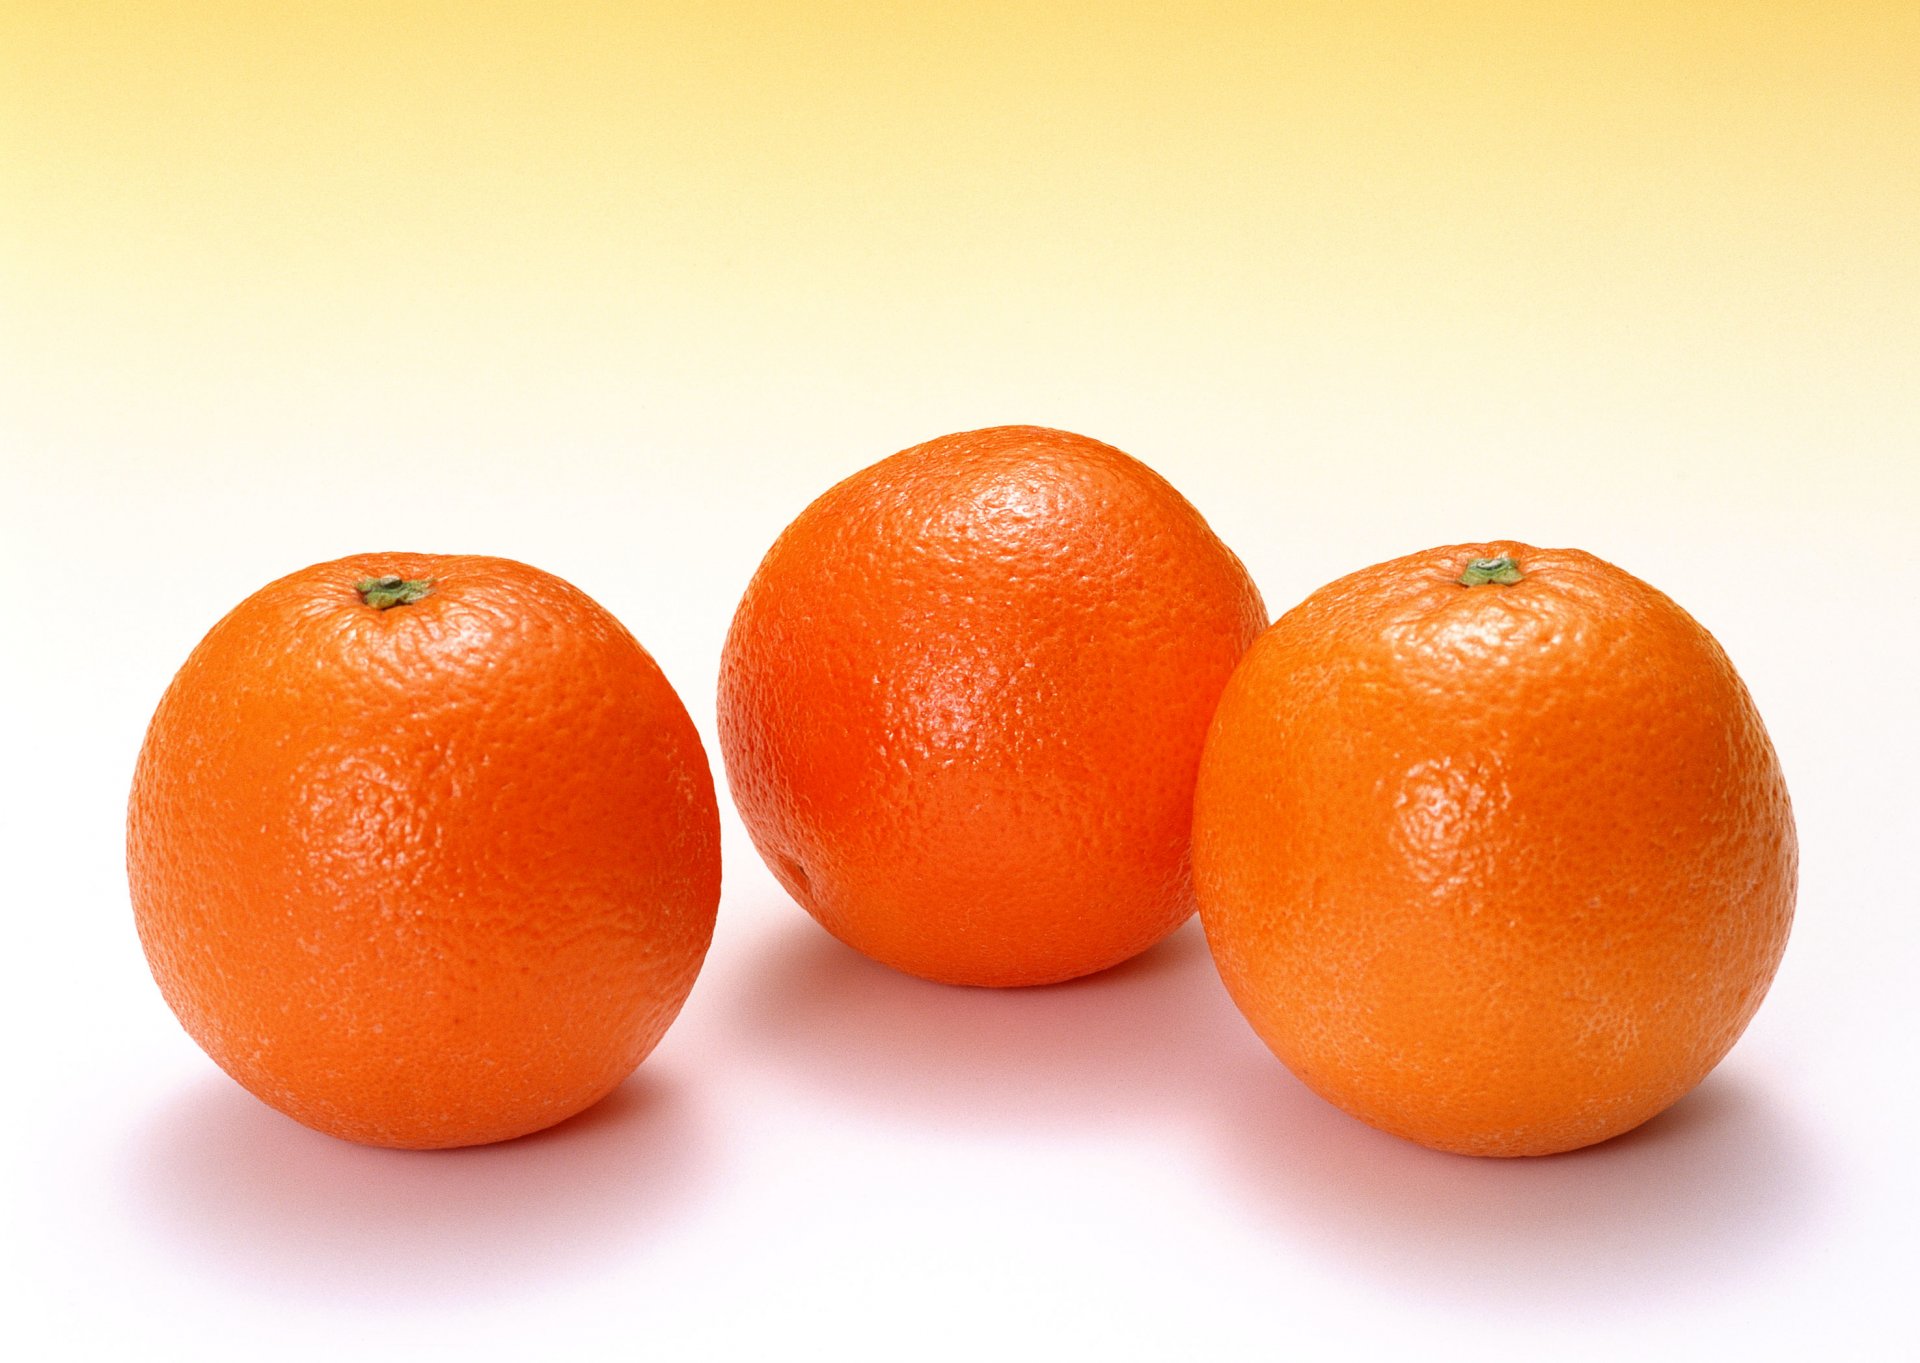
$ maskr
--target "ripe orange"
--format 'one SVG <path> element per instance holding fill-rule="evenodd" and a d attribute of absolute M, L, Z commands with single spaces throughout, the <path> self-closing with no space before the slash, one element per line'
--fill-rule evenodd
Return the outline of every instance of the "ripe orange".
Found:
<path fill-rule="evenodd" d="M 1126 454 L 1083 436 L 1033 427 L 1005 427 L 951 435 L 896 454 L 832 487 L 780 535 L 747 588 L 725 643 L 719 697 L 720 739 L 734 798 L 758 850 L 789 893 L 837 937 L 882 962 L 935 981 L 1000 986 L 1048 983 L 1104 969 L 1151 946 L 1191 915 L 1189 848 L 1192 784 L 1206 725 L 1226 676 L 1266 621 L 1261 599 L 1241 564 L 1170 484 Z"/>
<path fill-rule="evenodd" d="M 1195 800 L 1195 865 L 1202 920 L 1228 990 L 1266 1043 L 1310 1088 L 1366 1122 L 1432 1147 L 1484 1155 L 1548 1154 L 1607 1139 L 1657 1114 L 1696 1085 L 1735 1043 L 1767 991 L 1788 938 L 1798 859 L 1789 800 L 1772 746 L 1744 687 L 1714 638 L 1663 593 L 1589 554 L 1503 542 L 1439 548 L 1362 570 L 1319 590 L 1263 634 L 1229 682 L 1208 737 Z"/>
<path fill-rule="evenodd" d="M 190 1035 L 256 1096 L 312 1127 L 354 1141 L 399 1147 L 443 1147 L 504 1140 L 553 1124 L 591 1105 L 622 1081 L 656 1044 L 688 994 L 712 934 L 719 891 L 718 819 L 711 778 L 695 728 L 658 666 L 611 615 L 568 583 L 517 562 L 483 557 L 377 553 L 314 566 L 276 581 L 239 604 L 196 647 L 160 702 L 138 761 L 129 811 L 128 866 L 137 924 L 156 980 Z"/>

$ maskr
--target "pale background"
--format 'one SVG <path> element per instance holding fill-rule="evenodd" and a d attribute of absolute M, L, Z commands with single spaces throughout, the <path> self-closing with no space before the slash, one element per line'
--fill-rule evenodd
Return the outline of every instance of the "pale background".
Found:
<path fill-rule="evenodd" d="M 33 1357 L 245 1358 L 1778 1357 L 1892 1351 L 1914 1281 L 1920 637 L 1920 6 L 1900 4 L 975 4 L 8 4 L 0 12 L 0 550 L 9 610 L 0 691 L 9 1186 L 5 1326 Z M 179 1031 L 144 972 L 120 866 L 124 793 L 144 723 L 173 669 L 221 612 L 272 576 L 353 550 L 397 548 L 513 555 L 564 575 L 614 610 L 659 657 L 709 739 L 717 650 L 738 592 L 779 527 L 833 479 L 923 437 L 1012 420 L 1082 429 L 1146 458 L 1185 491 L 1248 562 L 1276 612 L 1340 572 L 1436 543 L 1499 535 L 1592 549 L 1669 590 L 1727 644 L 1771 725 L 1797 802 L 1805 863 L 1799 923 L 1775 992 L 1734 1054 L 1695 1096 L 1636 1135 L 1569 1158 L 1490 1164 L 1431 1154 L 1356 1126 L 1299 1089 L 1232 1012 L 1193 929 L 1139 962 L 1077 985 L 1005 995 L 926 986 L 861 962 L 787 903 L 729 815 L 721 928 L 688 1010 L 637 1079 L 589 1117 L 513 1145 L 433 1156 L 360 1150 L 303 1131 L 235 1089 Z"/>

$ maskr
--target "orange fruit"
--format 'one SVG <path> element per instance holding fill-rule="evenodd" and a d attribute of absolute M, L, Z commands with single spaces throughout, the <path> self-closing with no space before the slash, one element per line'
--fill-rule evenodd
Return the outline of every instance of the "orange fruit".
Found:
<path fill-rule="evenodd" d="M 1746 690 L 1717 642 L 1665 594 L 1586 552 L 1503 542 L 1439 548 L 1369 568 L 1321 588 L 1262 635 L 1231 678 L 1209 733 L 1195 797 L 1195 866 L 1202 921 L 1226 986 L 1259 1035 L 1309 1087 L 1363 1121 L 1433 1148 L 1484 1155 L 1539 1155 L 1598 1142 L 1640 1124 L 1690 1091 L 1730 1049 L 1762 1001 L 1788 940 L 1798 859 L 1789 799 L 1772 746 Z"/>
<path fill-rule="evenodd" d="M 1000 986 L 1042 984 L 1098 971 L 1150 947 L 1192 914 L 1189 855 L 1192 783 L 1207 722 L 1226 676 L 1266 621 L 1260 596 L 1242 566 L 1185 499 L 1145 465 L 1094 439 L 1037 427 L 1002 427 L 947 436 L 896 454 L 842 481 L 813 502 L 776 540 L 747 588 L 725 643 L 719 692 L 720 741 L 734 799 L 756 846 L 786 890 L 833 934 L 878 961 L 939 982 Z"/>
<path fill-rule="evenodd" d="M 370 554 L 318 565 L 277 580 L 240 603 L 197 646 L 163 696 L 140 753 L 129 808 L 128 869 L 137 924 L 156 982 L 188 1032 L 227 1072 L 264 1101 L 313 1128 L 354 1141 L 400 1147 L 451 1147 L 513 1138 L 579 1113 L 618 1085 L 651 1050 L 686 999 L 711 937 L 719 891 L 718 817 L 710 774 L 694 725 L 654 661 L 610 614 L 568 583 L 523 564 L 488 557 Z"/>

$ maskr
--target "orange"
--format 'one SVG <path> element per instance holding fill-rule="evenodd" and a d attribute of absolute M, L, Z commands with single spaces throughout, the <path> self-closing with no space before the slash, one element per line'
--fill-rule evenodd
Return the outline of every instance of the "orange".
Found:
<path fill-rule="evenodd" d="M 695 728 L 655 662 L 605 609 L 559 578 L 502 558 L 391 553 L 315 565 L 269 584 L 236 607 L 196 647 L 162 698 L 139 757 L 129 810 L 128 869 L 137 924 L 155 979 L 189 1034 L 231 1075 L 261 1099 L 313 1128 L 354 1141 L 399 1147 L 443 1147 L 507 1140 L 586 1109 L 620 1083 L 654 1046 L 687 997 L 711 937 L 719 891 L 718 819 L 711 778 Z"/>
<path fill-rule="evenodd" d="M 1363 1121 L 1433 1148 L 1484 1155 L 1533 1155 L 1573 1149 L 1627 1131 L 1681 1098 L 1725 1056 L 1757 1009 L 1781 959 L 1793 913 L 1797 859 L 1794 825 L 1777 757 L 1747 692 L 1716 640 L 1666 595 L 1589 553 L 1503 542 L 1442 547 L 1369 568 L 1323 587 L 1265 632 L 1231 678 L 1209 733 L 1195 800 L 1195 865 L 1201 916 L 1224 982 L 1260 1037 L 1309 1087 Z"/>
<path fill-rule="evenodd" d="M 1207 722 L 1226 678 L 1267 617 L 1246 570 L 1184 498 L 1141 462 L 1090 438 L 1036 427 L 1002 427 L 947 436 L 896 454 L 846 479 L 815 500 L 776 540 L 746 590 L 725 644 L 719 695 L 720 741 L 734 798 L 755 845 L 787 891 L 832 933 L 878 961 L 935 981 L 998 986 L 1042 984 L 1101 970 L 1152 946 L 1192 914 L 1189 855 L 1192 785 Z"/>

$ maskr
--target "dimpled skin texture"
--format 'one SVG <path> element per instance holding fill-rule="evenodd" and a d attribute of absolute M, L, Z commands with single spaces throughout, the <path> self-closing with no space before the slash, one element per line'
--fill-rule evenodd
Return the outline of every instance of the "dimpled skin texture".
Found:
<path fill-rule="evenodd" d="M 790 894 L 838 938 L 887 965 L 940 982 L 1000 986 L 1049 983 L 1104 969 L 1153 945 L 1192 914 L 1189 850 L 1192 785 L 1207 722 L 1230 670 L 1267 621 L 1259 595 L 1241 564 L 1175 489 L 1137 460 L 1089 438 L 1037 427 L 1004 427 L 946 436 L 895 455 L 839 483 L 809 506 L 774 543 L 746 591 L 725 644 L 719 698 L 720 741 L 735 801 L 760 853 Z"/>
<path fill-rule="evenodd" d="M 711 937 L 719 893 L 719 828 L 712 780 L 695 728 L 658 666 L 612 616 L 568 583 L 522 564 L 488 557 L 373 554 L 317 565 L 274 582 L 234 608 L 195 649 L 161 700 L 138 761 L 129 812 L 128 865 L 137 924 L 156 981 L 189 1033 L 228 1073 L 266 1102 L 315 1129 L 365 1144 L 422 1148 L 496 1142 L 540 1129 L 588 1107 L 618 1085 L 651 1050 L 686 999 Z M 386 574 L 435 580 L 430 596 L 382 611 L 364 603 L 354 583 Z"/>
<path fill-rule="evenodd" d="M 1798 860 L 1789 800 L 1772 747 L 1744 686 L 1713 637 L 1664 594 L 1587 553 L 1500 543 L 1444 547 L 1376 566 L 1324 587 L 1276 623 L 1250 651 L 1227 688 L 1209 735 L 1196 795 L 1195 864 L 1202 919 L 1223 979 L 1257 1033 L 1308 1086 L 1365 1122 L 1435 1148 L 1484 1155 L 1540 1155 L 1598 1142 L 1642 1123 L 1690 1091 L 1729 1050 L 1761 1002 L 1787 943 Z M 1458 585 L 1467 562 L 1512 555 L 1526 575 L 1514 585 Z"/>

